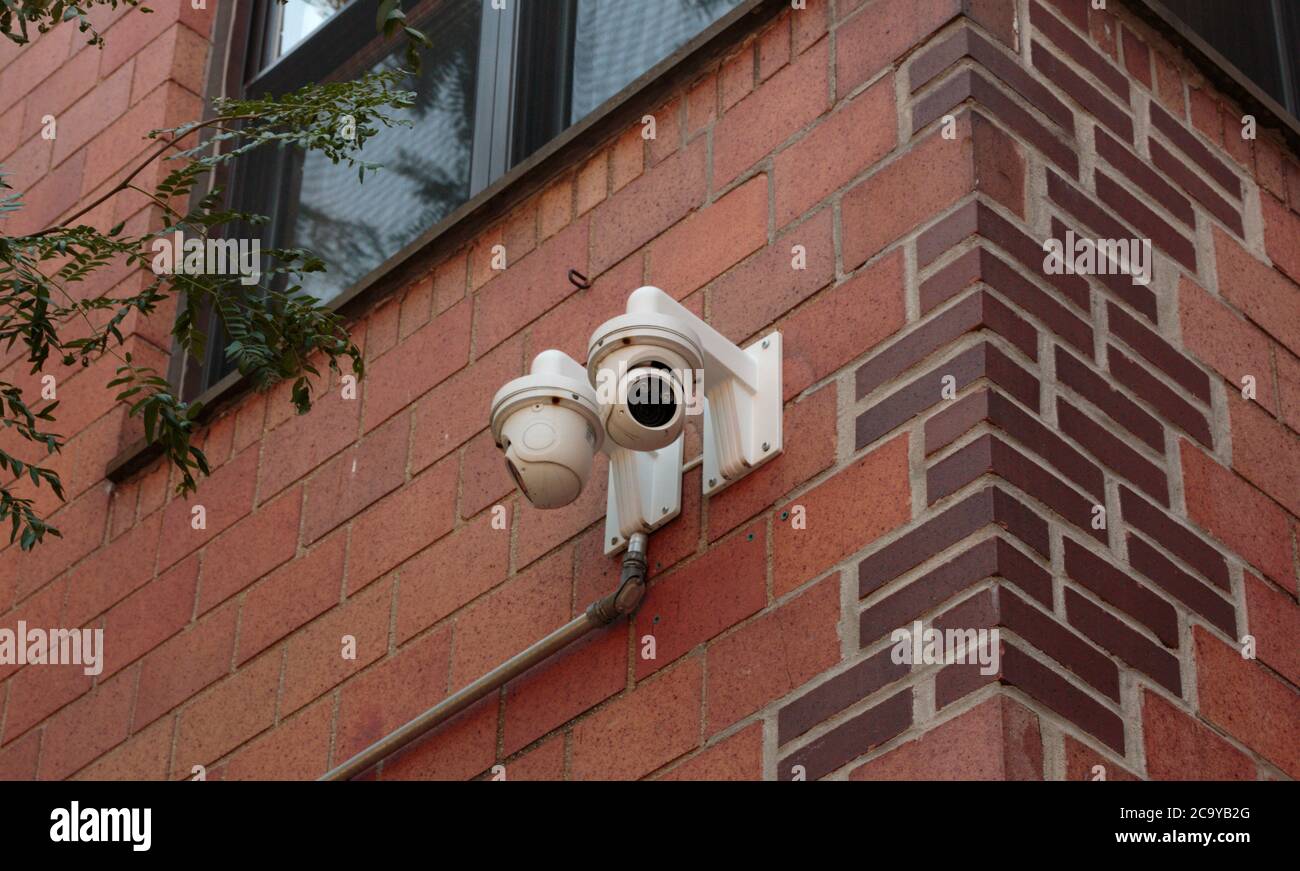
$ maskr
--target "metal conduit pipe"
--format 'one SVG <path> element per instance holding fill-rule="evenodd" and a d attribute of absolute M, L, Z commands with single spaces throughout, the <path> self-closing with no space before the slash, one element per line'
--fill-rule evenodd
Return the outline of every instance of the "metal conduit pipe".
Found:
<path fill-rule="evenodd" d="M 317 779 L 324 781 L 348 780 L 362 773 L 511 680 L 593 630 L 634 612 L 645 593 L 647 534 L 636 533 L 631 536 L 623 559 L 619 585 L 613 592 L 594 602 L 580 615 L 416 717 Z"/>

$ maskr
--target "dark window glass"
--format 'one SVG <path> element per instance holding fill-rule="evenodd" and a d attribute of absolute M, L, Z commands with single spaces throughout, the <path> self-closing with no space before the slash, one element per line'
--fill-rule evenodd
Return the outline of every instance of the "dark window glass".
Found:
<path fill-rule="evenodd" d="M 1248 0 L 1244 3 L 1229 3 L 1224 0 L 1163 0 L 1166 7 L 1267 94 L 1294 115 L 1300 116 L 1300 106 L 1297 102 L 1296 83 L 1300 62 L 1300 15 L 1297 10 L 1300 0 Z"/>

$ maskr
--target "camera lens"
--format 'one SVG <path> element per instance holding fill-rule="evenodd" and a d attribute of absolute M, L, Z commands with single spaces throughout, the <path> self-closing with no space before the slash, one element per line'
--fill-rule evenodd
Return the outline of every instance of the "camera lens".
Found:
<path fill-rule="evenodd" d="M 661 428 L 670 423 L 676 414 L 677 401 L 669 381 L 661 376 L 643 375 L 635 379 L 628 391 L 627 402 L 628 412 L 637 423 L 648 428 Z"/>

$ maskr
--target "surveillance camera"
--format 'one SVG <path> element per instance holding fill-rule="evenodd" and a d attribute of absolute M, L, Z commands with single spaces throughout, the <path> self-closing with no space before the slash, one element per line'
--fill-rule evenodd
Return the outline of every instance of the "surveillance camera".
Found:
<path fill-rule="evenodd" d="M 646 312 L 621 315 L 606 322 L 595 331 L 589 344 L 587 372 L 601 402 L 603 427 L 611 440 L 622 447 L 638 451 L 652 451 L 667 447 L 681 435 L 688 406 L 694 403 L 696 374 L 703 366 L 700 343 L 689 322 L 672 315 Z"/>
<path fill-rule="evenodd" d="M 585 379 L 583 367 L 560 351 L 548 350 L 536 356 L 528 375 L 510 381 L 495 394 L 491 410 L 491 431 L 496 444 L 504 453 L 508 469 L 518 488 L 533 505 L 539 508 L 561 508 L 577 498 L 589 477 L 596 452 L 602 447 L 604 433 L 597 396 Z"/>

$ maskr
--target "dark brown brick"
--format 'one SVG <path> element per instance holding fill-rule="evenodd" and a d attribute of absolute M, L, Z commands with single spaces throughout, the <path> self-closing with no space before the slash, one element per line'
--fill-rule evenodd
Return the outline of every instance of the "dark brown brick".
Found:
<path fill-rule="evenodd" d="M 1178 219 L 1191 228 L 1195 228 L 1194 213 L 1189 200 L 1148 167 L 1146 163 L 1098 126 L 1094 128 L 1094 145 L 1100 156 L 1140 187 Z"/>
<path fill-rule="evenodd" d="M 1032 63 L 1036 68 L 1073 98 L 1085 110 L 1127 142 L 1133 142 L 1133 122 L 1128 112 L 1119 107 L 1061 61 L 1039 41 L 1033 40 L 1032 45 Z"/>
<path fill-rule="evenodd" d="M 1067 536 L 1064 540 L 1065 571 L 1067 575 L 1108 603 L 1123 611 L 1150 628 L 1165 646 L 1178 646 L 1178 623 L 1175 609 L 1170 603 L 1107 562 L 1099 558 Z"/>
<path fill-rule="evenodd" d="M 999 300 L 984 292 L 976 292 L 941 314 L 925 322 L 864 363 L 856 373 L 857 397 L 864 396 L 967 332 L 987 328 L 1001 335 L 1031 359 L 1037 360 L 1037 331 Z"/>
<path fill-rule="evenodd" d="M 1111 344 L 1108 348 L 1109 369 L 1118 381 L 1148 402 L 1169 421 L 1180 427 L 1207 447 L 1213 449 L 1213 437 L 1206 416 L 1152 375 L 1143 367 L 1133 361 Z"/>
<path fill-rule="evenodd" d="M 854 717 L 781 760 L 778 764 L 777 778 L 784 781 L 792 780 L 794 766 L 804 766 L 806 780 L 816 780 L 828 774 L 906 730 L 912 724 L 912 690 L 909 688 Z"/>
<path fill-rule="evenodd" d="M 1132 277 L 1121 273 L 1109 272 L 1092 276 L 1117 298 L 1127 303 L 1153 323 L 1157 322 L 1158 314 L 1156 297 L 1149 287 L 1133 283 Z M 1051 216 L 1052 238 L 1065 242 L 1068 232 L 1073 232 L 1076 239 L 1087 234 L 1074 231 L 1055 216 Z M 1148 268 L 1154 273 L 1153 264 L 1149 264 Z"/>
<path fill-rule="evenodd" d="M 1031 314 L 1041 319 L 1050 328 L 1084 353 L 1092 353 L 1093 335 L 1091 327 L 1058 302 L 1049 294 L 1026 279 L 993 253 L 979 246 L 923 283 L 920 290 L 921 312 L 928 312 L 965 287 L 976 281 L 982 281 Z"/>
<path fill-rule="evenodd" d="M 864 447 L 942 400 L 943 378 L 950 375 L 954 378 L 958 390 L 981 378 L 986 378 L 999 385 L 1019 401 L 1037 410 L 1039 386 L 1037 379 L 988 342 L 983 342 L 964 351 L 876 403 L 858 416 L 855 426 L 857 448 Z"/>
<path fill-rule="evenodd" d="M 1232 604 L 1223 598 L 1206 585 L 1180 569 L 1146 542 L 1130 533 L 1127 537 L 1129 562 L 1132 566 L 1167 592 L 1207 619 L 1213 624 L 1231 636 L 1236 634 L 1235 610 Z"/>
<path fill-rule="evenodd" d="M 1150 120 L 1155 129 L 1163 135 L 1175 146 L 1196 163 L 1230 194 L 1240 200 L 1241 194 L 1241 184 L 1237 175 L 1225 164 L 1212 155 L 1207 147 L 1200 143 L 1190 132 L 1159 106 L 1155 99 L 1148 102 Z"/>
<path fill-rule="evenodd" d="M 859 565 L 859 597 L 864 598 L 880 587 L 976 531 L 991 524 L 996 524 L 1046 558 L 1050 554 L 1047 524 L 1037 513 L 996 487 L 989 487 L 945 510 L 864 559 Z"/>
<path fill-rule="evenodd" d="M 1091 685 L 1117 702 L 1119 701 L 1119 672 L 1117 666 L 1105 655 L 1081 637 L 1060 624 L 1055 618 L 1032 606 L 1008 589 L 995 590 L 1000 625 L 1012 631 Z"/>
<path fill-rule="evenodd" d="M 781 709 L 778 714 L 778 744 L 783 745 L 805 733 L 815 726 L 886 686 L 906 676 L 912 667 L 905 663 L 894 663 L 891 656 L 892 648 L 888 648 L 861 661 L 794 700 Z"/>
<path fill-rule="evenodd" d="M 980 688 L 994 682 L 1017 688 L 1122 753 L 1124 746 L 1123 722 L 1118 715 L 1067 681 L 1055 671 L 1004 640 L 1001 644 L 1000 673 L 992 676 L 982 675 L 978 666 L 957 664 L 944 667 L 936 677 L 936 705 L 941 709 Z"/>
<path fill-rule="evenodd" d="M 1090 313 L 1090 291 L 1086 281 L 1078 275 L 1047 275 L 1042 273 L 1044 251 L 1042 243 L 1034 240 L 979 200 L 972 200 L 923 233 L 917 240 L 918 266 L 922 268 L 965 239 L 976 234 L 1005 250 L 1034 274 L 1040 276 L 1086 313 Z"/>
<path fill-rule="evenodd" d="M 1096 51 L 1081 37 L 1064 25 L 1037 2 L 1030 2 L 1030 22 L 1076 62 L 1088 71 L 1127 105 L 1130 100 L 1130 87 L 1127 77 Z M 1081 27 L 1084 32 L 1088 30 L 1086 22 Z"/>
<path fill-rule="evenodd" d="M 1057 378 L 1070 388 L 1096 406 L 1118 424 L 1123 426 L 1153 449 L 1163 454 L 1165 446 L 1162 425 L 1138 406 L 1113 387 L 1103 378 L 1060 346 L 1056 346 L 1055 360 Z"/>
<path fill-rule="evenodd" d="M 955 74 L 918 101 L 913 108 L 913 133 L 917 132 L 967 100 L 973 100 L 995 118 L 1003 123 L 1072 177 L 1078 178 L 1078 159 L 1075 151 L 1003 92 L 1000 88 L 973 69 L 964 69 Z"/>
<path fill-rule="evenodd" d="M 1050 472 L 992 434 L 985 434 L 927 470 L 927 499 L 931 505 L 984 474 L 992 473 L 1001 477 L 1043 503 L 1090 535 L 1104 542 L 1106 531 L 1091 529 L 1092 502 L 1079 494 Z"/>
<path fill-rule="evenodd" d="M 1115 211 L 1124 216 L 1127 222 L 1149 237 L 1154 245 L 1161 248 L 1194 273 L 1198 267 L 1194 243 L 1177 231 L 1167 222 L 1099 168 L 1094 174 L 1098 197 Z"/>
<path fill-rule="evenodd" d="M 965 397 L 957 404 L 926 421 L 926 452 L 927 456 L 954 440 L 960 432 L 948 438 L 955 428 L 941 418 L 951 414 L 963 422 L 970 416 L 972 407 L 980 413 L 974 422 L 987 421 L 1005 432 L 1033 451 L 1081 487 L 1099 498 L 1103 498 L 1104 479 L 1101 470 L 1034 417 L 1026 413 L 998 392 L 986 389 Z"/>
<path fill-rule="evenodd" d="M 1211 400 L 1209 376 L 1194 363 L 1157 334 L 1139 323 L 1121 308 L 1112 303 L 1108 307 L 1108 321 L 1110 332 L 1124 340 L 1127 344 L 1208 405 Z"/>
<path fill-rule="evenodd" d="M 1075 130 L 1073 112 L 1021 66 L 1019 62 L 994 46 L 977 33 L 963 27 L 950 38 L 916 60 L 910 68 L 910 81 L 913 94 L 943 71 L 964 57 L 973 58 L 1004 83 L 1012 88 L 1068 134 L 1073 134 Z"/>
<path fill-rule="evenodd" d="M 1178 659 L 1164 648 L 1149 640 L 1073 589 L 1066 588 L 1064 592 L 1068 619 L 1073 626 L 1106 650 L 1110 651 L 1131 666 L 1143 672 L 1175 694 L 1181 696 L 1180 668 Z"/>
<path fill-rule="evenodd" d="M 865 609 L 860 616 L 860 646 L 866 648 L 899 627 L 906 627 L 942 603 L 988 578 L 998 576 L 1017 584 L 1047 606 L 1051 607 L 1052 585 L 1050 573 L 1042 569 L 1001 538 L 991 538 L 983 541 Z"/>
<path fill-rule="evenodd" d="M 1220 220 L 1239 236 L 1243 235 L 1243 225 L 1241 213 L 1204 181 L 1199 174 L 1187 167 L 1185 163 L 1174 155 L 1155 138 L 1149 136 L 1148 141 L 1152 161 L 1156 168 L 1167 175 L 1204 206 L 1209 213 Z"/>
<path fill-rule="evenodd" d="M 1061 430 L 1084 446 L 1088 451 L 1105 465 L 1133 482 L 1144 491 L 1165 505 L 1169 505 L 1167 479 L 1164 472 L 1101 425 L 1059 395 L 1057 400 L 1057 421 Z"/>
<path fill-rule="evenodd" d="M 1127 487 L 1120 486 L 1121 508 L 1125 522 L 1145 533 L 1199 572 L 1224 591 L 1231 590 L 1227 562 L 1220 553 L 1190 530 L 1179 524 L 1159 509 L 1149 503 Z"/>

